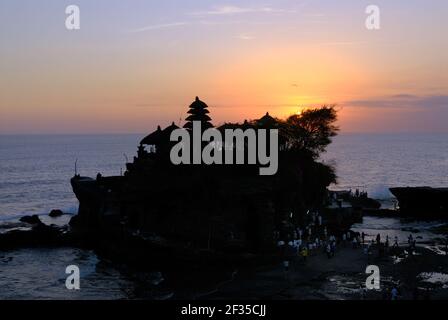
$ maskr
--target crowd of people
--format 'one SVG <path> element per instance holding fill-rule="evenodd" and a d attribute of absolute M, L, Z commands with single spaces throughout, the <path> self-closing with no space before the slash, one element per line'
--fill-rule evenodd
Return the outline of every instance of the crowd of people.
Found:
<path fill-rule="evenodd" d="M 320 252 L 324 252 L 330 260 L 335 255 L 338 242 L 337 236 L 329 233 L 326 225 L 324 225 L 323 218 L 318 212 L 307 212 L 307 222 L 303 227 L 290 228 L 287 232 L 283 231 L 275 231 L 274 238 L 277 242 L 277 247 L 282 258 L 285 271 L 285 276 L 287 276 L 290 270 L 290 266 L 292 262 L 298 261 L 306 262 L 309 256 L 314 256 Z M 351 232 L 348 232 L 343 235 L 344 241 L 352 239 Z"/>
<path fill-rule="evenodd" d="M 288 231 L 275 231 L 274 236 L 283 264 L 285 278 L 289 279 L 292 264 L 297 262 L 306 263 L 308 257 L 320 254 L 325 254 L 330 260 L 334 257 L 337 251 L 338 246 L 346 247 L 351 245 L 352 249 L 362 249 L 367 258 L 369 264 L 374 251 L 378 252 L 378 257 L 384 256 L 399 248 L 399 240 L 396 235 L 391 246 L 391 240 L 387 234 L 384 239 L 380 233 L 371 238 L 372 235 L 368 235 L 363 232 L 359 233 L 351 231 L 347 231 L 336 235 L 331 233 L 326 225 L 322 216 L 317 212 L 308 212 L 306 222 L 302 227 L 288 228 Z M 416 239 L 410 234 L 408 238 L 408 254 L 412 255 L 416 248 Z M 399 291 L 397 287 L 393 287 L 388 290 L 389 299 L 396 300 L 399 298 Z M 365 298 L 367 292 L 365 288 L 360 287 L 361 299 Z"/>

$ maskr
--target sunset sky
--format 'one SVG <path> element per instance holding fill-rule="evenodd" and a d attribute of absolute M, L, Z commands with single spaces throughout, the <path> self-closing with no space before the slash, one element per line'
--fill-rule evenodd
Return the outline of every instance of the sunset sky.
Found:
<path fill-rule="evenodd" d="M 343 132 L 448 132 L 448 1 L 444 0 L 325 0 L 236 1 L 62 0 L 0 0 L 0 134 L 37 133 L 149 133 L 159 124 L 164 125 L 185 118 L 188 105 L 198 96 L 209 105 L 214 124 L 260 117 L 268 111 L 275 116 L 284 117 L 312 105 L 337 103 L 340 113 L 340 125 Z M 65 28 L 65 7 L 71 4 L 79 5 L 81 13 L 81 30 L 71 32 Z M 381 10 L 381 29 L 372 31 L 365 28 L 366 6 L 376 4 Z"/>

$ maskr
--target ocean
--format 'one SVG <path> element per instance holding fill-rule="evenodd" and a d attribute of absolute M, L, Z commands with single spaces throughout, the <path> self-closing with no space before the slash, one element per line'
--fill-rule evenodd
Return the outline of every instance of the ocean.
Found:
<path fill-rule="evenodd" d="M 60 209 L 69 213 L 75 213 L 77 209 L 77 201 L 72 192 L 69 181 L 75 172 L 75 162 L 77 162 L 77 170 L 81 175 L 95 177 L 99 171 L 104 175 L 118 175 L 125 170 L 126 158 L 131 162 L 136 153 L 140 139 L 145 135 L 79 135 L 33 136 L 0 136 L 0 220 L 11 219 L 30 214 L 46 214 L 52 209 Z M 359 189 L 367 191 L 371 197 L 379 199 L 388 199 L 392 197 L 387 188 L 398 186 L 420 186 L 424 185 L 438 187 L 448 185 L 448 134 L 342 134 L 336 137 L 326 153 L 322 155 L 322 160 L 335 166 L 338 177 L 338 184 L 330 187 L 334 189 Z"/>
<path fill-rule="evenodd" d="M 69 214 L 75 214 L 77 210 L 77 200 L 72 192 L 69 180 L 75 174 L 75 162 L 77 172 L 82 175 L 95 177 L 100 171 L 102 175 L 118 175 L 125 170 L 125 163 L 135 156 L 142 135 L 108 135 L 0 136 L 0 226 L 16 220 L 23 215 L 38 214 L 44 217 L 53 209 L 60 209 Z M 387 188 L 397 186 L 448 186 L 448 134 L 342 134 L 336 137 L 320 160 L 335 166 L 339 181 L 331 189 L 360 189 L 368 192 L 370 196 L 381 200 L 386 204 L 392 197 Z M 98 259 L 93 252 L 72 248 L 44 249 L 24 249 L 11 252 L 0 252 L 0 299 L 129 299 L 142 297 L 138 292 L 140 279 L 124 274 L 114 266 Z M 393 218 L 368 218 L 353 228 L 357 231 L 363 230 L 373 235 L 380 232 L 393 237 L 397 235 L 404 242 L 408 233 L 403 231 L 414 226 L 413 221 L 409 224 Z M 80 265 L 84 288 L 79 292 L 68 292 L 64 285 L 65 267 L 69 264 Z M 433 235 L 428 231 L 420 233 L 423 240 L 430 239 Z M 425 224 L 424 229 L 429 230 L 439 222 Z M 191 292 L 186 297 L 195 296 L 199 292 Z M 164 297 L 170 294 L 163 290 Z"/>
<path fill-rule="evenodd" d="M 326 162 L 334 165 L 338 176 L 338 184 L 331 187 L 337 189 L 360 189 L 368 192 L 369 196 L 381 200 L 386 200 L 392 197 L 388 189 L 392 187 L 419 186 L 444 187 L 448 186 L 448 134 L 343 134 L 336 137 L 326 153 L 322 155 L 322 159 Z"/>
<path fill-rule="evenodd" d="M 125 169 L 126 157 L 131 161 L 137 150 L 138 144 L 143 135 L 64 135 L 48 136 L 44 135 L 28 136 L 0 136 L 0 219 L 13 219 L 24 215 L 35 214 L 46 214 L 53 209 L 60 209 L 68 213 L 76 213 L 77 207 L 77 201 L 71 189 L 70 178 L 74 176 L 76 163 L 77 170 L 81 175 L 95 177 L 99 171 L 104 175 L 120 175 L 120 171 Z"/>

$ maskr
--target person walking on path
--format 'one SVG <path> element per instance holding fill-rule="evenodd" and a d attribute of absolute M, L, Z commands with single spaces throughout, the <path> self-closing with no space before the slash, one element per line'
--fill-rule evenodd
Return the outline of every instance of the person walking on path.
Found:
<path fill-rule="evenodd" d="M 289 278 L 289 270 L 290 264 L 289 260 L 284 259 L 286 260 L 283 261 L 284 277 L 287 281 Z"/>
<path fill-rule="evenodd" d="M 305 245 L 302 250 L 301 253 L 304 263 L 305 262 L 307 261 L 308 254 L 308 250 L 306 245 Z"/>
<path fill-rule="evenodd" d="M 360 296 L 360 300 L 364 300 L 366 299 L 367 291 L 366 293 L 366 288 L 364 286 L 360 285 L 359 290 Z"/>

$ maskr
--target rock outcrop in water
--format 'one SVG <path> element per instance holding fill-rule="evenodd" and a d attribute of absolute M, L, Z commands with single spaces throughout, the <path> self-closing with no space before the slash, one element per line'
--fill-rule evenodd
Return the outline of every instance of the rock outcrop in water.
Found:
<path fill-rule="evenodd" d="M 20 218 L 19 220 L 22 222 L 34 225 L 38 225 L 42 224 L 42 222 L 39 217 L 40 216 L 34 215 L 30 216 L 25 216 Z"/>
<path fill-rule="evenodd" d="M 64 215 L 63 211 L 58 209 L 53 209 L 49 214 L 50 217 L 54 218 L 59 217 L 63 215 Z"/>
<path fill-rule="evenodd" d="M 68 245 L 74 245 L 76 244 L 68 233 L 66 229 L 53 226 L 48 226 L 42 223 L 35 224 L 30 230 L 25 230 L 17 229 L 0 234 L 0 250 L 5 250 L 21 248 L 36 247 L 58 247 Z"/>
<path fill-rule="evenodd" d="M 446 218 L 448 215 L 448 188 L 415 187 L 406 187 L 402 188 L 390 188 L 391 193 L 399 200 L 399 211 L 401 215 L 406 216 L 424 218 Z"/>

